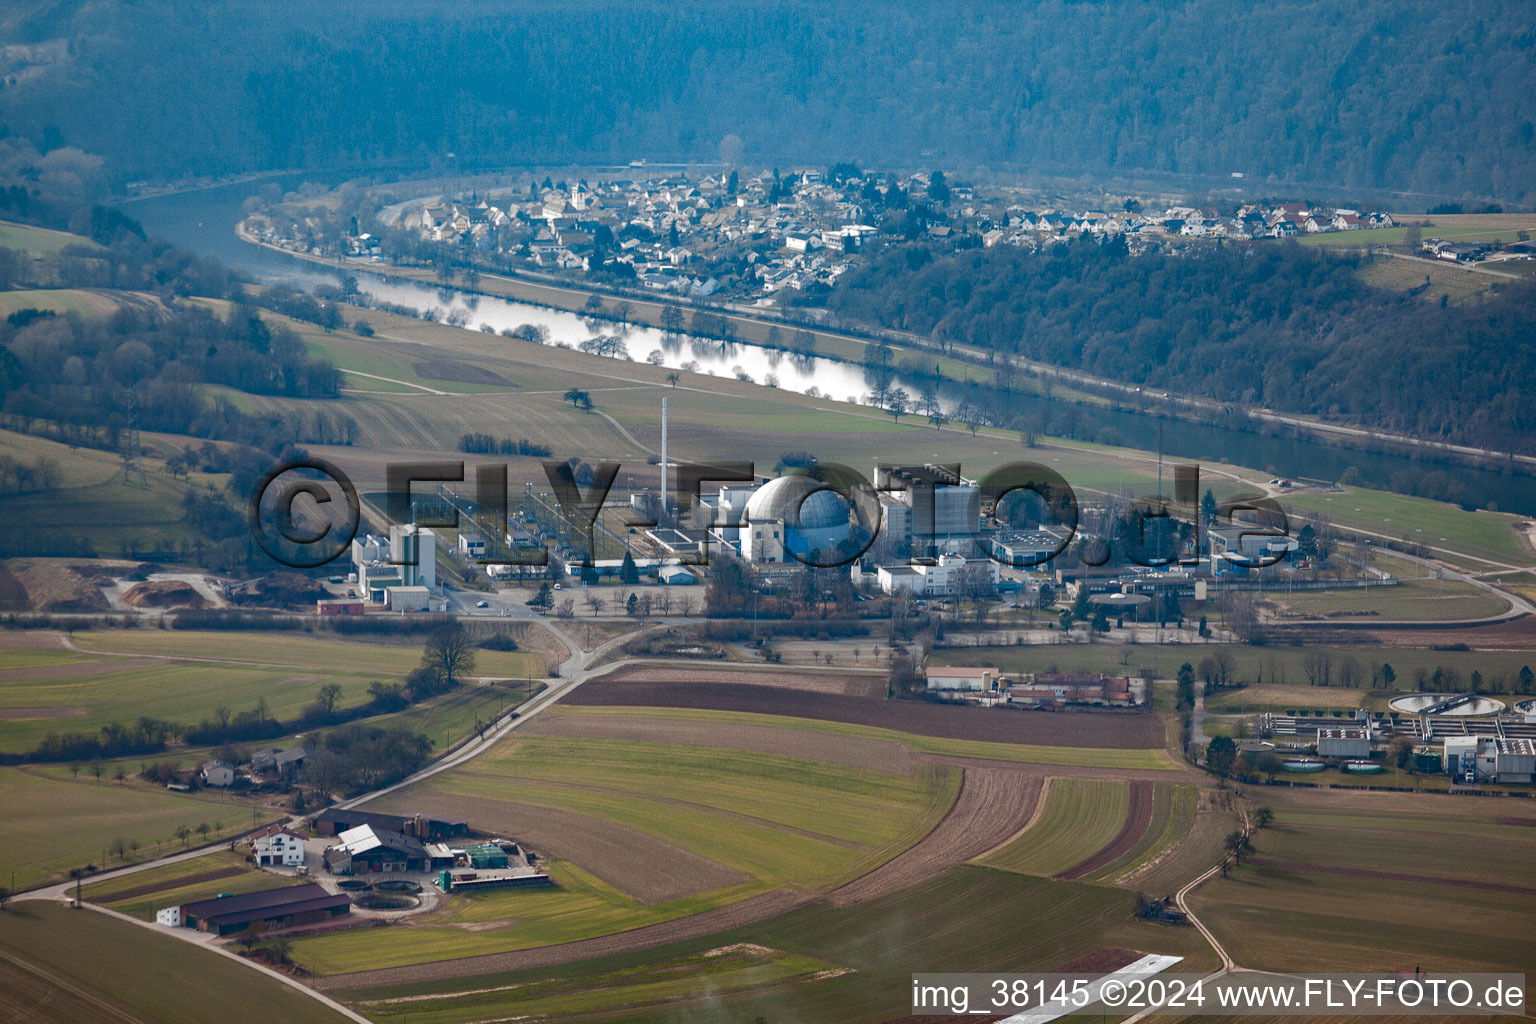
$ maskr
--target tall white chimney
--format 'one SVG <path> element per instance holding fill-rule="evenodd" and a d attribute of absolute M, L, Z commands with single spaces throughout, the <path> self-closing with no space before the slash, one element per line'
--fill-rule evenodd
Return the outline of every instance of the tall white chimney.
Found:
<path fill-rule="evenodd" d="M 668 400 L 665 396 L 662 404 L 661 462 L 660 505 L 660 519 L 663 526 L 670 521 L 668 498 Z"/>

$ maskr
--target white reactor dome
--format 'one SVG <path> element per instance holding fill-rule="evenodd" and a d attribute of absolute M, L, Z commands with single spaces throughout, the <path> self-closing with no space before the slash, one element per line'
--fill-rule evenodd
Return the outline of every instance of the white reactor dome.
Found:
<path fill-rule="evenodd" d="M 754 492 L 745 506 L 745 517 L 748 522 L 759 523 L 778 520 L 802 531 L 843 530 L 849 523 L 850 503 L 835 491 L 819 481 L 807 476 L 785 476 L 774 479 Z"/>

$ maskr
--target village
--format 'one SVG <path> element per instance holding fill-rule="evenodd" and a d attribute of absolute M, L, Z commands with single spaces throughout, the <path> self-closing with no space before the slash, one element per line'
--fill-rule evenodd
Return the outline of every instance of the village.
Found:
<path fill-rule="evenodd" d="M 495 268 L 602 274 L 616 283 L 698 299 L 716 295 L 775 305 L 779 294 L 830 287 L 861 255 L 867 258 L 894 242 L 924 239 L 941 248 L 957 250 L 1006 245 L 1033 251 L 1075 238 L 1122 239 L 1133 252 L 1160 251 L 1176 255 L 1198 240 L 1282 238 L 1396 226 L 1391 214 L 1297 202 L 1146 208 L 1134 197 L 1109 210 L 1038 202 L 1023 194 L 947 182 L 941 171 L 896 177 L 841 164 L 828 171 L 806 169 L 741 178 L 733 170 L 692 179 L 686 174 L 601 181 L 545 182 L 525 190 L 494 189 L 400 201 L 378 210 L 375 224 L 326 224 L 314 212 L 287 214 L 271 209 L 249 224 L 253 238 L 291 251 L 410 263 L 436 252 Z"/>

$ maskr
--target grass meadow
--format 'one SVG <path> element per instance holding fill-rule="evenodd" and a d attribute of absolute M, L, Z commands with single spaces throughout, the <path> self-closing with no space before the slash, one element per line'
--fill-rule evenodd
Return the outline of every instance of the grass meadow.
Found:
<path fill-rule="evenodd" d="M 89 910 L 72 910 L 60 903 L 27 902 L 10 905 L 0 916 L 0 1001 L 12 1019 L 38 1024 L 65 1024 L 112 1019 L 178 1024 L 249 1020 L 252 1016 L 294 1024 L 339 1024 L 346 1018 L 310 997 L 241 964 L 177 939 Z"/>
<path fill-rule="evenodd" d="M 1273 825 L 1255 835 L 1256 854 L 1225 879 L 1216 878 L 1193 894 L 1193 906 L 1242 966 L 1275 970 L 1413 970 L 1520 971 L 1536 961 L 1536 935 L 1529 926 L 1536 913 L 1536 893 L 1529 870 L 1536 852 L 1536 815 L 1519 800 L 1477 800 L 1444 795 L 1264 789 L 1249 794 L 1277 812 Z"/>
<path fill-rule="evenodd" d="M 91 863 L 101 867 L 121 866 L 107 848 L 118 838 L 140 843 L 134 859 L 175 852 L 184 844 L 175 834 L 181 826 L 195 831 L 202 824 L 210 826 L 209 838 L 242 834 L 264 820 L 249 805 L 217 792 L 175 793 L 147 783 L 118 782 L 105 775 L 98 781 L 88 771 L 75 774 L 61 766 L 0 768 L 0 802 L 5 808 L 6 828 L 0 832 L 0 872 L 7 876 L 14 869 L 17 889 L 66 879 L 68 870 Z M 195 832 L 189 841 L 205 841 Z"/>

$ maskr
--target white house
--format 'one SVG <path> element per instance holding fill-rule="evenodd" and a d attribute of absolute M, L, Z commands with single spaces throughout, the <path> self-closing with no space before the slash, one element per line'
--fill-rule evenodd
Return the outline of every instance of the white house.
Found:
<path fill-rule="evenodd" d="M 274 824 L 250 836 L 253 856 L 259 866 L 298 866 L 304 864 L 304 837 L 280 824 Z"/>
<path fill-rule="evenodd" d="M 201 774 L 204 784 L 217 787 L 226 787 L 233 784 L 235 777 L 235 771 L 233 766 L 220 760 L 212 760 L 205 763 L 202 767 Z"/>

